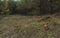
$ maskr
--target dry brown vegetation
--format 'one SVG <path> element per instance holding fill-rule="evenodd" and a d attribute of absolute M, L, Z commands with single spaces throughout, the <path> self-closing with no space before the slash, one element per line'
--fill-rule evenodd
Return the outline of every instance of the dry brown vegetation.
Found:
<path fill-rule="evenodd" d="M 60 38 L 60 18 L 55 17 L 53 16 L 52 18 L 52 16 L 49 18 L 48 19 L 44 16 L 27 16 L 13 15 L 9 15 L 11 16 L 7 16 L 1 19 L 0 22 L 0 38 Z M 50 30 L 46 31 L 45 30 L 43 27 L 44 24 L 47 23 L 48 21 L 49 29 Z"/>

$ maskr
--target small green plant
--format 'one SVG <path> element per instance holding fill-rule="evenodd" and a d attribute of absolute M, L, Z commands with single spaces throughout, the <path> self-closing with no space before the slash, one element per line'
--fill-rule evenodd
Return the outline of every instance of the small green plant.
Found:
<path fill-rule="evenodd" d="M 9 15 L 10 14 L 10 10 L 8 9 L 4 10 L 0 13 L 3 15 Z"/>

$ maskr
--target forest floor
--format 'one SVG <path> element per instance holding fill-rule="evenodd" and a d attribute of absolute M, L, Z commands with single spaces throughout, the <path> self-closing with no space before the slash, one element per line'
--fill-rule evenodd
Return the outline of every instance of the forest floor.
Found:
<path fill-rule="evenodd" d="M 0 38 L 60 38 L 60 16 L 53 16 L 53 14 L 50 18 L 46 18 L 46 16 L 28 16 L 14 15 L 8 15 L 10 16 L 3 17 L 0 21 Z M 45 25 L 43 24 L 45 24 L 48 23 L 49 28 L 50 29 L 46 31 L 43 26 Z"/>

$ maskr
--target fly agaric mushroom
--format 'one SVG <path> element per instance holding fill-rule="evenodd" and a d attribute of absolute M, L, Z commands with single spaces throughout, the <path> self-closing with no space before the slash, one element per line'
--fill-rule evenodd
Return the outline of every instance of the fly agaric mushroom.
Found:
<path fill-rule="evenodd" d="M 48 28 L 48 24 L 47 22 L 44 26 L 45 30 L 46 30 L 50 29 Z"/>

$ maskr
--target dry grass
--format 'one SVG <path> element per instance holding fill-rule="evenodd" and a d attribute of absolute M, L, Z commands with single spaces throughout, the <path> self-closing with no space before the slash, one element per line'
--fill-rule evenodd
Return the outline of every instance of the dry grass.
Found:
<path fill-rule="evenodd" d="M 45 17 L 37 16 L 27 16 L 13 15 L 9 15 L 11 16 L 4 17 L 0 22 L 0 38 L 60 38 L 60 29 L 59 31 L 60 27 L 60 19 L 55 17 L 52 17 L 48 19 L 45 19 Z M 43 27 L 44 24 L 47 23 L 47 21 L 49 25 L 49 29 L 50 30 L 46 31 L 45 30 Z M 55 20 L 55 18 L 56 18 L 56 19 Z"/>

